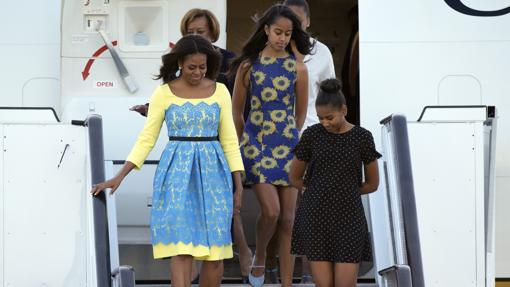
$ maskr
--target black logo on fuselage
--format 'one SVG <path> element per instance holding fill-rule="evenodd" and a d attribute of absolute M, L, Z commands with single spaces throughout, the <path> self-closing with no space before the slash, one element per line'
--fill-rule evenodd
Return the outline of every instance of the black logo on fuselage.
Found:
<path fill-rule="evenodd" d="M 444 0 L 447 5 L 449 6 L 453 9 L 461 13 L 472 16 L 486 17 L 490 17 L 501 16 L 510 13 L 510 7 L 505 8 L 500 10 L 488 11 L 483 11 L 474 9 L 467 6 L 461 1 L 463 0 Z"/>

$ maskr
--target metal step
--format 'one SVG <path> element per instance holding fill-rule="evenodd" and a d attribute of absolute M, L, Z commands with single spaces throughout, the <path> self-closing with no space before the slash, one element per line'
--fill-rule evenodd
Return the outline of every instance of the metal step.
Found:
<path fill-rule="evenodd" d="M 172 285 L 165 284 L 153 285 L 148 285 L 144 284 L 142 285 L 135 285 L 138 287 L 167 287 Z M 359 287 L 377 287 L 378 285 L 374 283 L 360 283 L 356 285 Z M 240 287 L 251 286 L 248 284 L 223 284 L 221 286 L 236 287 Z M 304 287 L 313 287 L 316 285 L 312 284 L 293 284 L 293 286 Z M 282 285 L 278 284 L 264 284 L 264 286 L 271 286 L 278 287 Z M 198 287 L 198 284 L 194 284 L 193 287 Z"/>

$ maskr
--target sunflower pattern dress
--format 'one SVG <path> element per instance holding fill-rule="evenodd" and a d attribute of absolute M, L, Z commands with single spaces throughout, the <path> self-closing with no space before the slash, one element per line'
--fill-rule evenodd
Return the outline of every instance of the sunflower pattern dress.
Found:
<path fill-rule="evenodd" d="M 294 115 L 294 109 L 295 97 L 294 86 L 296 79 L 296 61 L 293 55 L 284 58 L 266 57 L 260 56 L 251 67 L 250 76 L 250 97 L 251 109 L 246 122 L 241 142 L 241 153 L 246 171 L 246 184 L 268 183 L 279 186 L 289 186 L 288 174 L 293 156 L 291 151 L 298 142 L 298 135 Z"/>
<path fill-rule="evenodd" d="M 157 140 L 163 123 L 165 120 L 170 139 L 161 156 L 154 178 L 151 217 L 151 234 L 154 258 L 164 258 L 179 255 L 190 255 L 200 260 L 220 260 L 232 257 L 231 223 L 233 214 L 232 181 L 231 172 L 244 170 L 232 116 L 231 98 L 227 89 L 223 84 L 216 83 L 216 90 L 212 96 L 202 99 L 184 99 L 173 94 L 168 85 L 159 86 L 151 97 L 147 119 L 144 128 L 127 160 L 135 164 L 136 170 L 140 168 Z"/>

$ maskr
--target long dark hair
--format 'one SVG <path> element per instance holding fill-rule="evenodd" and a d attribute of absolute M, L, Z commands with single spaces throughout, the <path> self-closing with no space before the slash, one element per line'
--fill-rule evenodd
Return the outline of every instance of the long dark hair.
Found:
<path fill-rule="evenodd" d="M 215 50 L 211 43 L 203 37 L 198 35 L 186 35 L 177 42 L 170 52 L 162 56 L 163 65 L 161 66 L 159 75 L 157 75 L 155 79 L 162 79 L 165 84 L 177 78 L 176 74 L 179 69 L 179 61 L 183 61 L 186 56 L 199 53 L 207 56 L 207 69 L 205 77 L 214 81 L 215 81 L 220 70 L 221 58 L 221 54 Z"/>
<path fill-rule="evenodd" d="M 309 34 L 302 29 L 300 21 L 290 8 L 284 5 L 279 4 L 275 4 L 267 10 L 262 17 L 257 20 L 255 31 L 244 44 L 241 55 L 232 62 L 229 71 L 229 76 L 231 77 L 235 76 L 238 68 L 243 61 L 248 60 L 253 64 L 266 45 L 268 38 L 264 29 L 266 25 L 269 26 L 273 24 L 280 16 L 291 20 L 293 26 L 291 40 L 294 40 L 298 51 L 304 55 L 310 54 L 315 43 L 311 43 Z M 289 44 L 286 48 L 287 52 L 292 53 L 291 45 Z"/>

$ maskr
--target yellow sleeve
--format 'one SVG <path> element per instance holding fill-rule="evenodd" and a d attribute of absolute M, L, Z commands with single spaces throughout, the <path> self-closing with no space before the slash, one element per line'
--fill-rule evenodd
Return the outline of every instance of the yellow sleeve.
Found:
<path fill-rule="evenodd" d="M 137 140 L 128 157 L 127 160 L 131 162 L 135 165 L 135 169 L 140 169 L 152 149 L 158 138 L 164 119 L 165 110 L 167 106 L 165 102 L 165 97 L 162 86 L 158 86 L 150 98 L 147 118 L 143 129 L 140 133 Z"/>
<path fill-rule="evenodd" d="M 218 131 L 219 139 L 227 161 L 229 165 L 231 172 L 238 171 L 244 171 L 244 167 L 240 152 L 238 140 L 233 120 L 231 98 L 228 90 L 223 84 L 217 83 L 217 89 L 219 89 L 219 97 L 218 101 L 220 105 L 220 119 Z"/>

